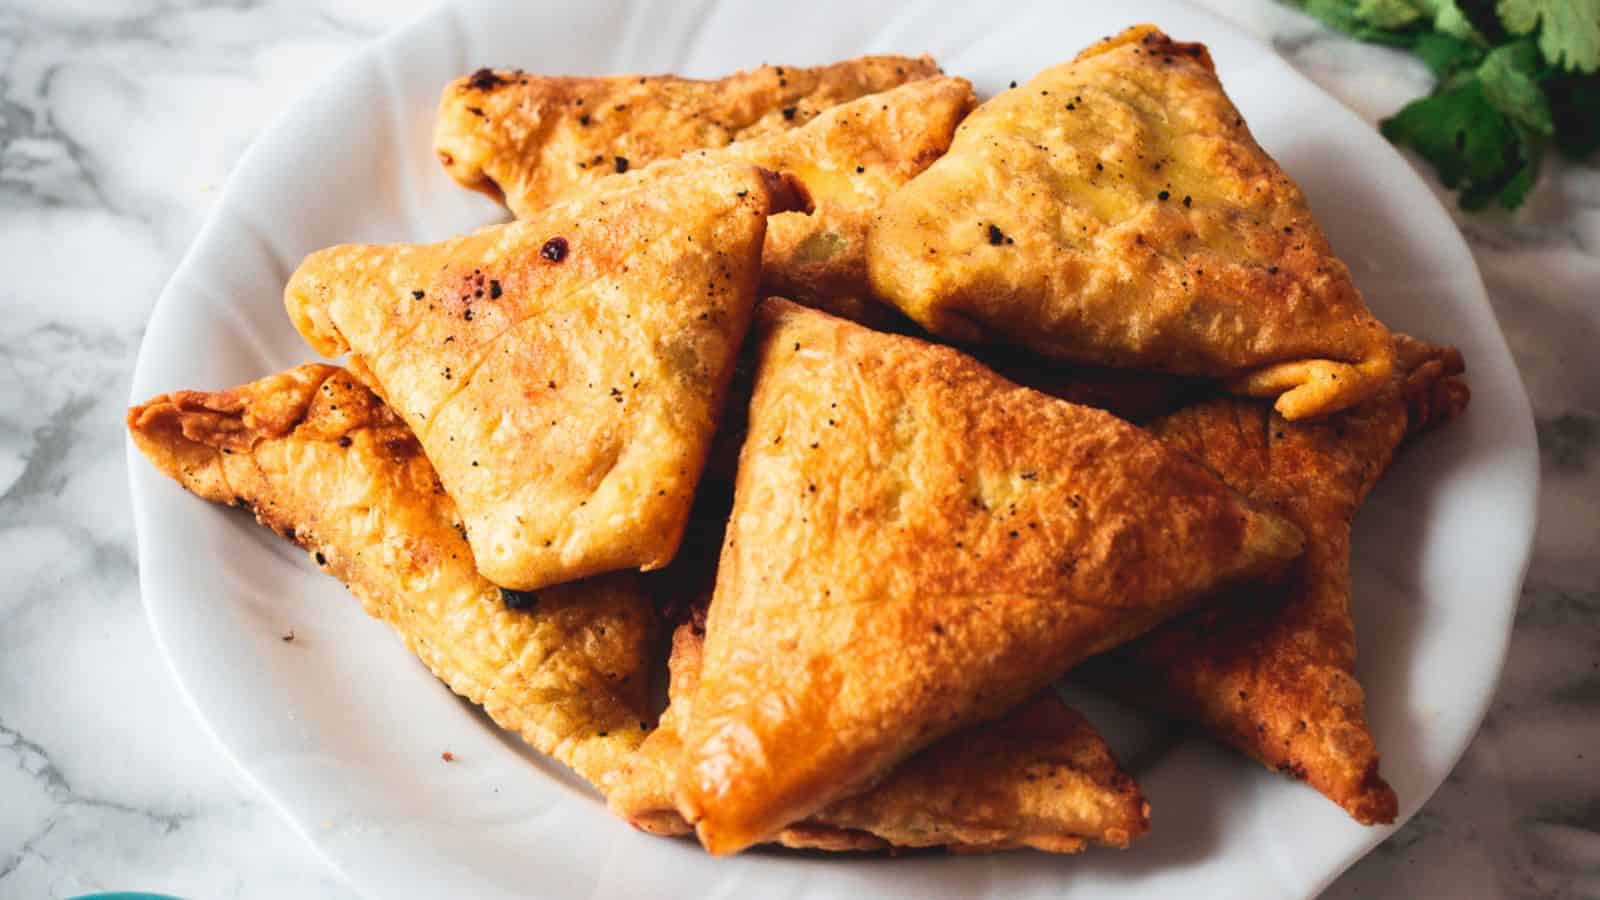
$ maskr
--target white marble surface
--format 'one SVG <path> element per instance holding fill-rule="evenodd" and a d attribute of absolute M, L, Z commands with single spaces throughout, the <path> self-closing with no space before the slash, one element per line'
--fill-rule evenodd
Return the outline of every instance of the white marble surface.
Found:
<path fill-rule="evenodd" d="M 0 475 L 0 898 L 62 897 L 93 890 L 140 888 L 199 898 L 346 898 L 354 895 L 240 778 L 191 716 L 160 659 L 139 603 L 120 429 L 128 375 L 150 305 L 210 206 L 227 171 L 257 131 L 354 45 L 420 11 L 422 0 L 187 0 L 9 0 L 0 7 Z M 1544 474 L 1541 527 L 1502 688 L 1483 730 L 1449 780 L 1415 820 L 1338 881 L 1330 897 L 1600 897 L 1600 470 L 1600 170 L 1556 165 L 1525 211 L 1461 218 L 1529 387 L 1538 419 Z M 1349 42 L 1266 0 L 1205 0 L 1209 5 L 1275 44 L 1296 66 L 1371 121 L 1428 87 L 1426 71 L 1400 54 Z"/>

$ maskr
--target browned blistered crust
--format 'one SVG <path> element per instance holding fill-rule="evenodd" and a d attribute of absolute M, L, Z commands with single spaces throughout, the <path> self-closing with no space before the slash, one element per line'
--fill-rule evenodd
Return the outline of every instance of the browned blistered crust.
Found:
<path fill-rule="evenodd" d="M 1459 352 L 1396 335 L 1398 369 L 1388 389 L 1358 406 L 1316 422 L 1287 422 L 1262 402 L 1225 398 L 1201 403 L 1152 423 L 1152 432 L 1211 466 L 1228 484 L 1279 510 L 1307 535 L 1306 552 L 1285 584 L 1242 592 L 1229 602 L 1181 617 L 1079 670 L 1085 679 L 1167 714 L 1196 721 L 1265 765 L 1306 781 L 1365 824 L 1393 822 L 1397 812 L 1397 797 L 1378 772 L 1379 755 L 1365 718 L 1363 692 L 1354 675 L 1356 647 L 1350 604 L 1350 527 L 1354 514 L 1406 436 L 1459 415 L 1469 399 Z"/>
<path fill-rule="evenodd" d="M 810 206 L 803 186 L 791 177 L 740 163 L 715 165 L 669 162 L 615 178 L 530 218 L 430 245 L 342 245 L 309 255 L 290 280 L 284 296 L 292 321 L 314 349 L 329 356 L 348 352 L 351 372 L 379 393 L 416 433 L 462 517 L 480 570 L 491 582 L 528 591 L 612 570 L 658 568 L 673 558 L 756 295 L 767 215 Z"/>
<path fill-rule="evenodd" d="M 797 129 L 833 106 L 939 73 L 930 57 L 867 56 L 815 68 L 766 66 L 715 80 L 692 80 L 670 75 L 622 75 L 598 77 L 547 77 L 519 71 L 481 70 L 452 82 L 443 92 L 435 125 L 434 150 L 454 180 L 505 202 L 519 218 L 533 215 L 576 187 L 593 184 L 607 175 L 639 168 L 695 150 L 724 147 L 732 142 Z"/>
<path fill-rule="evenodd" d="M 779 108 L 775 118 L 783 127 L 742 130 L 734 144 L 705 128 L 701 106 L 682 103 L 682 91 L 721 92 L 749 87 L 750 74 L 719 82 L 684 82 L 674 79 L 616 82 L 630 97 L 623 113 L 599 118 L 592 96 L 582 106 L 552 97 L 576 80 L 521 75 L 490 88 L 490 98 L 519 97 L 507 114 L 496 114 L 466 79 L 448 89 L 441 108 L 436 142 L 442 147 L 474 148 L 473 165 L 464 164 L 464 150 L 445 150 L 451 172 L 469 186 L 482 186 L 497 172 L 495 183 L 516 185 L 505 198 L 520 218 L 530 216 L 563 194 L 616 173 L 613 150 L 645 143 L 649 153 L 623 149 L 630 167 L 687 154 L 704 161 L 738 160 L 797 175 L 811 189 L 816 212 L 782 214 L 770 221 L 763 261 L 762 289 L 857 320 L 883 325 L 891 321 L 890 308 L 871 300 L 866 268 L 866 236 L 872 218 L 889 196 L 945 152 L 959 123 L 976 103 L 970 84 L 963 79 L 933 76 L 932 63 L 896 58 L 845 62 L 839 72 L 863 77 L 850 91 L 836 90 L 838 78 L 825 78 L 827 106 L 810 103 Z M 884 83 L 883 76 L 897 69 L 912 81 L 896 86 Z M 851 90 L 882 85 L 881 92 L 849 99 Z M 792 89 L 802 80 L 791 68 L 784 71 Z M 537 114 L 545 127 L 530 130 L 528 117 Z M 598 165 L 590 152 L 597 144 L 604 152 Z M 564 144 L 566 134 L 581 143 Z"/>
<path fill-rule="evenodd" d="M 905 758 L 947 733 L 1003 715 L 1079 660 L 1128 639 L 1196 602 L 1210 587 L 1277 569 L 1301 550 L 1297 529 L 1226 488 L 1201 466 L 1113 416 L 1017 387 L 955 350 L 873 331 L 793 304 L 769 300 L 762 307 L 754 397 L 708 628 L 703 679 L 685 735 L 685 760 L 677 775 L 678 803 L 714 854 L 735 851 L 860 790 Z"/>
<path fill-rule="evenodd" d="M 545 590 L 525 609 L 508 609 L 500 590 L 478 575 L 454 509 L 410 430 L 377 397 L 339 368 L 313 363 L 223 392 L 177 391 L 130 409 L 127 425 L 135 443 L 156 468 L 206 500 L 252 510 L 260 522 L 306 549 L 323 570 L 345 582 L 370 614 L 389 623 L 413 652 L 452 690 L 483 707 L 492 719 L 602 788 L 641 742 L 650 725 L 648 665 L 657 625 L 655 612 L 632 574 L 605 576 Z"/>
<path fill-rule="evenodd" d="M 1053 852 L 1078 852 L 1087 840 L 1122 848 L 1148 830 L 1148 806 L 1134 781 L 1118 767 L 1104 741 L 1086 720 L 1047 690 L 1001 719 L 948 736 L 900 765 L 867 791 L 836 801 L 807 820 L 781 829 L 773 840 L 787 847 L 852 851 L 940 846 L 967 851 L 1028 847 Z M 702 618 L 682 624 L 673 636 L 668 710 L 608 796 L 612 810 L 642 830 L 658 834 L 685 834 L 692 829 L 675 808 L 675 773 L 682 755 L 682 729 L 690 717 L 701 665 L 704 631 Z"/>
<path fill-rule="evenodd" d="M 874 291 L 935 333 L 954 340 L 1021 343 L 1058 359 L 1230 379 L 1235 392 L 1276 398 L 1278 411 L 1291 420 L 1327 414 L 1370 397 L 1386 384 L 1393 364 L 1388 332 L 1367 310 L 1344 264 L 1334 255 L 1299 188 L 1258 145 L 1218 81 L 1204 46 L 1174 42 L 1152 26 L 1137 26 L 985 103 L 962 123 L 948 153 L 891 198 L 869 235 L 868 266 Z"/>

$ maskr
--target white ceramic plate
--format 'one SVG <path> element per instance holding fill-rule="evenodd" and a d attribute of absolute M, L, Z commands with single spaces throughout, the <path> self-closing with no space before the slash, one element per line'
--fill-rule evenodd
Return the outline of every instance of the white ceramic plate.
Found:
<path fill-rule="evenodd" d="M 670 71 L 708 77 L 765 61 L 810 65 L 867 52 L 930 53 L 987 94 L 1069 56 L 1096 38 L 1143 19 L 1211 47 L 1226 84 L 1262 142 L 1300 182 L 1375 311 L 1394 327 L 1461 346 L 1469 362 L 1474 399 L 1468 416 L 1409 452 L 1361 513 L 1355 539 L 1355 601 L 1369 713 L 1405 818 L 1417 811 L 1465 749 L 1495 688 L 1533 530 L 1537 464 L 1529 407 L 1468 251 L 1450 220 L 1405 162 L 1369 128 L 1252 39 L 1211 17 L 1168 0 L 1124 0 L 1115 4 L 862 2 L 477 2 L 448 5 L 363 50 L 266 132 L 238 165 L 217 208 L 157 304 L 134 376 L 133 401 L 173 388 L 224 388 L 311 358 L 283 314 L 280 286 L 304 253 L 341 241 L 436 240 L 501 217 L 497 207 L 449 182 L 429 152 L 432 115 L 442 85 L 483 64 L 554 73 Z M 1024 853 L 979 857 L 844 858 L 760 852 L 714 862 L 688 842 L 644 837 L 615 820 L 559 766 L 532 754 L 442 687 L 335 582 L 245 516 L 195 500 L 136 458 L 130 459 L 143 593 L 153 626 L 182 687 L 223 748 L 294 824 L 362 891 L 379 897 L 598 897 L 780 896 L 1033 897 L 1309 897 L 1390 832 L 1356 825 L 1315 792 L 1214 747 L 1085 697 L 1082 704 L 1139 779 L 1153 806 L 1153 833 L 1129 852 L 1094 850 L 1076 858 Z"/>

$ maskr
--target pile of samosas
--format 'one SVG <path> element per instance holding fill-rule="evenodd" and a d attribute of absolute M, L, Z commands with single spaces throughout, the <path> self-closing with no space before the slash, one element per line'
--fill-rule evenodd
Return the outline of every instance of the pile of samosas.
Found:
<path fill-rule="evenodd" d="M 1364 823 L 1392 822 L 1398 810 L 1364 717 L 1350 609 L 1350 526 L 1357 508 L 1406 439 L 1466 407 L 1459 353 L 1390 332 L 1370 314 L 1294 183 L 1258 145 L 1218 82 L 1208 51 L 1139 25 L 978 105 L 970 85 L 923 58 L 868 57 L 817 68 L 764 67 L 708 82 L 667 76 L 555 77 L 483 69 L 446 87 L 434 149 L 452 178 L 504 201 L 516 220 L 432 245 L 337 246 L 309 255 L 284 290 L 288 316 L 313 350 L 347 365 L 309 364 L 222 392 L 175 391 L 130 410 L 128 428 L 150 462 L 204 499 L 248 509 L 341 581 L 454 691 L 593 784 L 617 816 L 653 834 L 690 833 L 715 855 L 765 842 L 834 850 L 1124 847 L 1148 830 L 1149 804 L 1091 725 L 1051 689 L 1067 673 L 1136 705 L 1197 724 L 1265 765 L 1307 782 Z"/>

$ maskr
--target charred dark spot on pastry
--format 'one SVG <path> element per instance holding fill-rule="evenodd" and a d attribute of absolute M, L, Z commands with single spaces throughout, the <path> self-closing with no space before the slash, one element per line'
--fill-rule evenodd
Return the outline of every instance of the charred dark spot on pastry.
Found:
<path fill-rule="evenodd" d="M 325 566 L 327 563 L 327 559 L 324 553 L 318 550 L 315 554 L 315 560 L 319 566 Z"/>
<path fill-rule="evenodd" d="M 1166 190 L 1162 190 L 1157 194 L 1157 199 L 1164 202 L 1171 198 L 1170 192 Z"/>
<path fill-rule="evenodd" d="M 337 444 L 342 448 L 349 448 L 352 444 L 352 439 L 347 435 L 341 435 L 338 439 Z"/>
<path fill-rule="evenodd" d="M 1182 201 L 1184 206 L 1188 208 L 1192 207 L 1192 196 L 1188 195 L 1185 195 Z"/>
<path fill-rule="evenodd" d="M 391 459 L 398 460 L 410 459 L 418 454 L 420 448 L 415 439 L 409 435 L 389 437 L 382 442 L 382 449 Z"/>
<path fill-rule="evenodd" d="M 614 167 L 616 172 L 620 174 L 628 171 L 629 167 L 629 162 L 627 158 L 619 155 L 614 157 Z"/>
<path fill-rule="evenodd" d="M 489 283 L 489 295 L 490 299 L 497 299 L 501 297 L 503 292 L 499 280 L 491 280 Z"/>
<path fill-rule="evenodd" d="M 411 291 L 411 294 L 414 299 L 420 300 L 425 297 L 425 291 L 419 289 Z"/>
<path fill-rule="evenodd" d="M 500 587 L 502 600 L 507 608 L 519 610 L 530 609 L 537 605 L 538 599 L 537 593 L 532 591 L 521 591 Z"/>
<path fill-rule="evenodd" d="M 559 263 L 565 259 L 569 251 L 569 243 L 564 237 L 556 236 L 547 240 L 540 250 L 541 257 L 550 262 Z"/>
<path fill-rule="evenodd" d="M 477 70 L 468 78 L 468 86 L 473 89 L 481 91 L 491 90 L 498 86 L 509 82 L 491 69 L 485 67 Z"/>
<path fill-rule="evenodd" d="M 581 126 L 587 126 L 591 124 L 591 116 L 586 113 L 580 116 L 578 120 Z"/>
<path fill-rule="evenodd" d="M 797 113 L 797 106 L 791 106 L 783 109 L 782 114 L 785 120 L 793 121 Z"/>
<path fill-rule="evenodd" d="M 485 116 L 485 113 L 483 109 L 479 107 L 470 106 L 466 108 L 468 112 L 480 118 Z"/>
<path fill-rule="evenodd" d="M 990 224 L 987 228 L 987 232 L 988 242 L 992 245 L 1012 244 L 1015 241 L 1006 235 L 996 225 Z"/>

